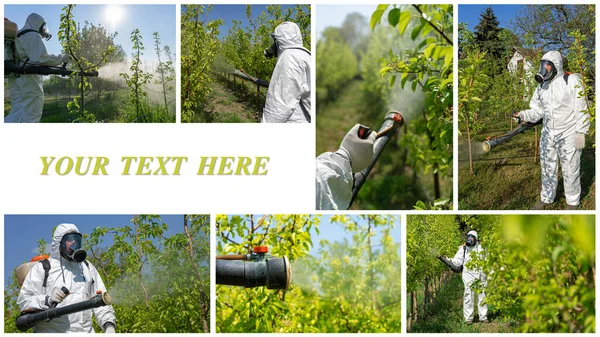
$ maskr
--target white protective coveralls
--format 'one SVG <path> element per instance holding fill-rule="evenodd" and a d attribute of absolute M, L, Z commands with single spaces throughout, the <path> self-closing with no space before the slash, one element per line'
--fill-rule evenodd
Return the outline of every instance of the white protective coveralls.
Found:
<path fill-rule="evenodd" d="M 80 233 L 74 224 L 60 224 L 55 230 L 51 245 L 52 251 L 49 259 L 51 267 L 47 281 L 47 287 L 42 287 L 45 274 L 42 263 L 37 263 L 29 272 L 20 291 L 17 302 L 22 311 L 29 308 L 44 310 L 49 309 L 47 297 L 54 287 L 66 287 L 70 294 L 56 307 L 60 307 L 87 300 L 94 296 L 98 290 L 107 292 L 103 282 L 95 267 L 88 260 L 88 264 L 65 260 L 60 254 L 59 249 L 62 237 L 69 233 Z M 51 333 L 80 332 L 93 333 L 92 318 L 93 313 L 99 325 L 103 328 L 108 321 L 116 326 L 116 321 L 113 307 L 108 305 L 67 315 L 54 319 L 49 322 L 38 322 L 33 331 L 38 332 Z"/>
<path fill-rule="evenodd" d="M 40 121 L 42 116 L 44 102 L 43 83 L 43 75 L 22 75 L 18 77 L 10 77 L 8 81 L 11 99 L 11 112 L 4 118 L 5 123 L 36 123 Z M 48 54 L 41 35 L 35 32 L 28 32 L 16 38 L 15 44 L 17 54 L 21 61 L 29 60 L 26 63 L 52 66 L 56 66 L 69 60 L 68 55 L 58 55 Z M 24 26 L 19 32 L 26 30 L 32 30 L 39 31 L 40 27 L 45 21 L 43 17 L 35 13 L 31 13 L 28 17 Z"/>
<path fill-rule="evenodd" d="M 283 22 L 274 29 L 273 37 L 277 44 L 277 61 L 271 79 L 267 93 L 265 106 L 263 110 L 262 123 L 311 123 L 311 100 L 310 96 L 311 74 L 311 56 L 309 51 L 303 47 L 303 42 L 301 32 L 298 26 L 292 22 Z"/>
<path fill-rule="evenodd" d="M 358 136 L 358 131 L 361 124 L 356 124 L 346 135 L 343 140 L 338 151 L 334 152 L 326 152 L 320 155 L 316 159 L 316 209 L 321 210 L 346 210 L 350 205 L 354 180 L 353 172 L 360 172 L 368 166 L 373 155 L 373 145 L 376 138 L 376 132 L 371 132 L 367 138 L 361 140 Z"/>
<path fill-rule="evenodd" d="M 463 266 L 462 277 L 464 285 L 463 310 L 464 320 L 467 322 L 473 322 L 475 301 L 477 301 L 479 320 L 482 321 L 487 319 L 487 305 L 485 302 L 485 292 L 481 291 L 478 295 L 471 289 L 471 286 L 475 280 L 480 280 L 483 287 L 486 287 L 487 277 L 482 271 L 467 268 L 466 265 L 471 259 L 470 253 L 474 251 L 481 254 L 484 250 L 478 242 L 475 246 L 470 247 L 465 245 L 460 246 L 455 256 L 450 261 L 457 266 Z M 467 234 L 471 234 L 478 238 L 476 231 L 471 231 Z"/>
<path fill-rule="evenodd" d="M 518 116 L 525 122 L 536 122 L 543 118 L 543 128 L 540 140 L 540 151 L 542 178 L 541 202 L 549 204 L 554 201 L 558 182 L 558 164 L 559 158 L 563 176 L 566 204 L 575 206 L 579 205 L 581 189 L 580 182 L 580 164 L 581 150 L 576 150 L 575 141 L 577 133 L 584 135 L 588 132 L 590 124 L 585 95 L 579 98 L 579 92 L 583 91 L 582 82 L 578 74 L 571 74 L 565 83 L 562 58 L 560 53 L 556 51 L 550 51 L 543 56 L 542 60 L 551 61 L 558 72 L 551 81 L 547 81 L 537 87 L 530 102 L 530 109 L 519 112 Z"/>

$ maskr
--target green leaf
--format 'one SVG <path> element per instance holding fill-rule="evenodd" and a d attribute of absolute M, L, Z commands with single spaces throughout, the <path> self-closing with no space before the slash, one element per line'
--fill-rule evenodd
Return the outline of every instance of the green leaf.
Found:
<path fill-rule="evenodd" d="M 382 16 L 389 5 L 381 4 L 383 5 L 378 5 L 377 8 L 372 15 L 370 21 L 370 26 L 371 30 L 374 30 L 375 26 L 380 22 Z"/>
<path fill-rule="evenodd" d="M 394 8 L 388 12 L 388 21 L 391 26 L 396 27 L 396 26 L 398 23 L 400 16 L 400 9 L 398 8 Z"/>
<path fill-rule="evenodd" d="M 400 16 L 398 24 L 398 31 L 400 35 L 403 35 L 410 21 L 411 17 L 411 13 L 409 11 L 405 11 L 401 13 Z"/>
<path fill-rule="evenodd" d="M 390 80 L 390 86 L 393 87 L 395 83 L 397 76 L 395 75 L 393 75 Z"/>
<path fill-rule="evenodd" d="M 388 72 L 393 69 L 392 68 L 392 67 L 387 66 L 380 68 L 380 75 L 383 76 Z"/>
<path fill-rule="evenodd" d="M 452 63 L 453 57 L 453 52 L 449 52 L 448 54 L 447 52 L 444 58 L 444 67 L 448 67 Z"/>
<path fill-rule="evenodd" d="M 422 19 L 421 18 L 420 23 L 422 23 L 414 27 L 411 33 L 411 39 L 414 41 L 419 35 L 419 34 L 423 28 L 424 24 L 424 20 Z"/>
<path fill-rule="evenodd" d="M 435 51 L 436 45 L 434 44 L 430 44 L 424 51 L 423 53 L 426 58 L 429 59 L 434 51 Z"/>
<path fill-rule="evenodd" d="M 404 87 L 408 79 L 408 75 L 407 73 L 403 73 L 401 77 L 401 88 L 404 89 Z"/>

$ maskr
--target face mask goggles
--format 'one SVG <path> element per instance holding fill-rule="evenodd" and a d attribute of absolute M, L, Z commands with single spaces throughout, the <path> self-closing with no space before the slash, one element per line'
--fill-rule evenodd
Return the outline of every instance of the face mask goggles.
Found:
<path fill-rule="evenodd" d="M 553 62 L 546 60 L 542 60 L 540 63 L 540 68 L 539 72 L 535 75 L 535 80 L 540 84 L 542 84 L 547 81 L 552 80 L 557 73 L 557 71 L 553 63 Z"/>
<path fill-rule="evenodd" d="M 87 252 L 82 248 L 82 235 L 79 233 L 70 233 L 63 236 L 60 245 L 60 250 L 61 256 L 70 261 L 81 262 L 85 260 L 87 256 Z"/>
<path fill-rule="evenodd" d="M 271 59 L 278 56 L 278 49 L 277 40 L 271 35 L 273 42 L 269 48 L 264 50 L 264 54 L 266 58 Z"/>
<path fill-rule="evenodd" d="M 474 235 L 470 234 L 468 236 L 467 234 L 466 244 L 467 246 L 472 247 L 476 245 L 477 241 L 477 239 Z"/>

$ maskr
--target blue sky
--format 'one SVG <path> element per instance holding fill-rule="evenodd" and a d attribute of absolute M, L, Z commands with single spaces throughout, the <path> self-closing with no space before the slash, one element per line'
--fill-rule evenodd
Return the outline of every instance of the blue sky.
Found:
<path fill-rule="evenodd" d="M 4 230 L 5 249 L 4 272 L 5 284 L 9 283 L 12 270 L 24 262 L 28 261 L 36 255 L 38 245 L 37 241 L 42 238 L 50 245 L 52 238 L 52 231 L 54 227 L 62 223 L 72 223 L 76 225 L 81 233 L 86 234 L 90 233 L 93 229 L 99 226 L 113 227 L 130 225 L 133 215 L 5 215 Z M 169 226 L 167 236 L 183 232 L 183 215 L 161 215 L 161 220 Z M 110 246 L 112 242 L 107 235 L 103 246 Z"/>
<path fill-rule="evenodd" d="M 146 49 L 142 59 L 152 61 L 156 58 L 153 48 L 153 32 L 158 31 L 163 45 L 168 45 L 176 56 L 176 5 L 83 5 L 79 4 L 74 8 L 74 20 L 82 24 L 86 21 L 95 24 L 100 24 L 106 28 L 109 33 L 119 32 L 114 42 L 123 47 L 129 58 L 132 52 L 132 44 L 130 40 L 130 34 L 135 28 L 139 29 L 143 37 L 143 43 Z M 63 5 L 4 5 L 4 16 L 18 25 L 19 29 L 23 26 L 28 15 L 33 12 L 41 15 L 46 21 L 50 32 L 53 36 L 50 41 L 45 41 L 48 52 L 52 54 L 59 54 L 62 50 L 58 37 L 58 33 L 60 21 L 60 16 Z"/>
<path fill-rule="evenodd" d="M 459 15 L 459 22 L 468 22 L 468 27 L 472 32 L 480 21 L 480 15 L 489 5 L 459 5 L 458 11 Z M 500 23 L 500 27 L 505 28 L 509 28 L 510 22 L 517 14 L 523 6 L 521 5 L 491 5 L 492 8 Z"/>
<path fill-rule="evenodd" d="M 341 242 L 346 238 L 350 243 L 352 240 L 352 235 L 347 232 L 341 224 L 332 224 L 330 221 L 332 215 L 322 215 L 320 224 L 319 225 L 319 229 L 320 233 L 318 234 L 313 230 L 311 234 L 313 245 L 312 249 L 310 251 L 310 255 L 317 257 L 319 256 L 320 240 L 327 240 L 330 242 Z M 400 220 L 400 216 L 397 214 L 396 219 L 395 227 L 393 231 L 393 236 L 394 242 L 399 243 L 401 242 Z M 350 214 L 350 216 L 357 221 L 359 225 L 366 225 L 367 221 L 359 217 L 360 216 Z M 380 231 L 378 231 L 373 242 L 373 246 L 377 246 L 381 237 Z M 254 216 L 256 219 L 260 218 L 263 214 L 258 214 Z M 216 240 L 220 240 L 218 236 Z M 244 218 L 244 215 L 239 215 Z"/>
<path fill-rule="evenodd" d="M 378 5 L 374 4 L 372 5 L 317 5 L 316 16 L 316 33 L 317 41 L 320 37 L 322 31 L 331 26 L 336 27 L 340 27 L 349 13 L 357 12 L 363 15 L 367 19 L 367 23 Z"/>
<path fill-rule="evenodd" d="M 242 22 L 242 27 L 246 28 L 249 23 L 246 17 L 246 5 L 214 5 L 208 15 L 208 20 L 210 21 L 220 19 L 225 22 L 220 27 L 220 38 L 224 38 L 228 34 L 229 30 L 233 25 L 233 20 L 238 20 Z M 269 5 L 252 5 L 251 9 L 253 18 L 258 17 L 263 11 L 266 12 L 266 7 Z M 280 5 L 283 13 L 288 8 L 296 6 L 294 5 Z"/>

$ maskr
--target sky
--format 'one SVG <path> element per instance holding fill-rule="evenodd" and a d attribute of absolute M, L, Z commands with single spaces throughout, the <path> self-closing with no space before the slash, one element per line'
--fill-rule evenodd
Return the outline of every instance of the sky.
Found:
<path fill-rule="evenodd" d="M 48 244 L 51 244 L 53 228 L 62 223 L 74 223 L 82 234 L 87 234 L 91 233 L 93 229 L 99 226 L 113 227 L 130 225 L 133 215 L 6 215 L 4 223 L 5 254 L 4 267 L 4 272 L 5 284 L 9 283 L 12 270 L 16 267 L 37 255 L 38 240 L 44 238 Z M 183 232 L 183 215 L 161 215 L 161 220 L 169 226 L 166 236 L 170 236 L 174 234 Z M 103 247 L 112 245 L 112 241 L 109 235 L 101 246 Z"/>
<path fill-rule="evenodd" d="M 247 27 L 249 23 L 246 17 L 246 5 L 214 5 L 207 16 L 209 21 L 220 19 L 224 21 L 219 30 L 220 32 L 219 38 L 223 38 L 227 36 L 229 30 L 233 25 L 233 20 L 238 20 L 242 22 L 242 26 L 243 28 Z M 267 5 L 252 5 L 252 17 L 254 18 L 259 16 L 263 11 L 266 12 Z M 296 5 L 280 5 L 283 13 L 288 8 L 292 8 Z"/>
<path fill-rule="evenodd" d="M 319 257 L 320 242 L 322 240 L 327 240 L 330 242 L 341 242 L 345 239 L 352 243 L 352 234 L 347 232 L 341 224 L 331 223 L 331 215 L 322 215 L 321 222 L 319 225 L 319 234 L 313 233 L 311 235 L 313 246 L 309 253 L 314 257 Z M 394 233 L 393 238 L 394 242 L 399 243 L 401 242 L 401 235 L 400 228 L 403 228 L 400 224 L 400 217 L 398 214 L 393 233 Z M 348 215 L 356 220 L 359 225 L 367 225 L 367 220 L 351 214 Z M 378 231 L 372 242 L 374 246 L 378 245 L 381 238 L 381 231 Z"/>
<path fill-rule="evenodd" d="M 153 32 L 158 31 L 160 36 L 162 45 L 168 45 L 174 54 L 178 55 L 176 43 L 176 5 L 77 5 L 74 9 L 74 21 L 83 24 L 87 21 L 96 25 L 101 24 L 110 33 L 118 32 L 115 43 L 122 46 L 130 60 L 133 44 L 130 40 L 130 34 L 135 28 L 139 29 L 142 36 L 145 50 L 142 60 L 150 62 L 155 61 L 156 57 L 154 50 Z M 48 52 L 52 54 L 60 54 L 62 49 L 58 37 L 60 21 L 60 16 L 63 5 L 4 5 L 4 16 L 17 24 L 20 30 L 25 23 L 27 16 L 32 13 L 40 14 L 45 20 L 52 36 L 51 41 L 44 41 Z"/>
<path fill-rule="evenodd" d="M 489 5 L 459 5 L 458 11 L 459 15 L 458 22 L 467 22 L 469 31 L 474 31 L 480 20 L 480 15 Z M 517 14 L 523 6 L 521 5 L 491 5 L 492 8 L 500 23 L 500 28 L 510 28 L 510 22 Z"/>
<path fill-rule="evenodd" d="M 336 27 L 340 27 L 349 13 L 350 14 L 356 12 L 362 14 L 368 21 L 378 5 L 374 4 L 372 5 L 316 5 L 316 33 L 317 41 L 321 36 L 321 34 L 326 28 L 331 26 Z"/>
<path fill-rule="evenodd" d="M 345 239 L 352 243 L 352 236 L 350 233 L 346 232 L 342 225 L 330 223 L 331 215 L 322 215 L 320 224 L 319 225 L 319 235 L 313 230 L 311 233 L 311 237 L 313 245 L 309 253 L 314 257 L 319 257 L 320 241 L 323 240 L 327 240 L 330 242 L 341 242 Z M 393 239 L 396 243 L 401 243 L 400 216 L 396 216 L 397 220 L 395 224 Z M 367 220 L 364 220 L 358 216 L 350 214 L 349 216 L 356 220 L 360 226 L 367 223 Z M 373 246 L 377 246 L 382 234 L 378 231 L 373 242 Z M 263 214 L 258 214 L 253 217 L 258 220 Z"/>

